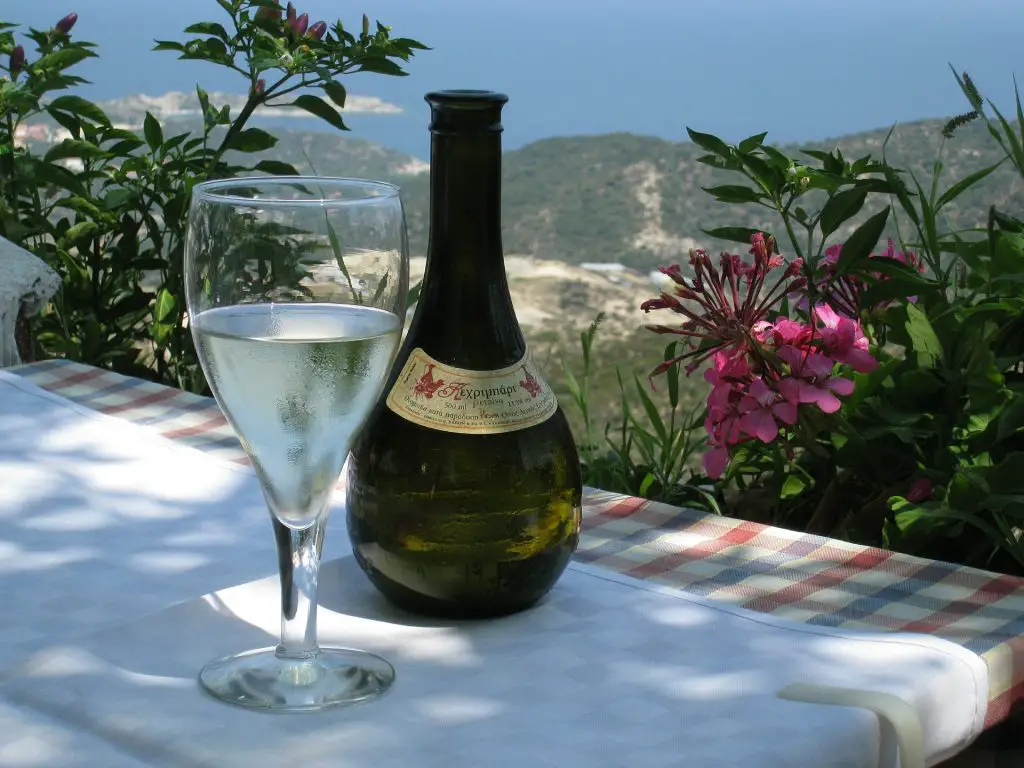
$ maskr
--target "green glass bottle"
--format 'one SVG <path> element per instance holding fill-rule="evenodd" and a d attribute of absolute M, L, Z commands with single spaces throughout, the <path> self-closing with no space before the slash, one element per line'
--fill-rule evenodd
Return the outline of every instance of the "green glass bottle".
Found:
<path fill-rule="evenodd" d="M 564 570 L 578 542 L 581 518 L 581 474 L 577 452 L 567 421 L 529 353 L 513 309 L 506 278 L 501 239 L 501 111 L 508 97 L 487 91 L 444 91 L 427 94 L 432 114 L 430 234 L 426 269 L 415 314 L 381 399 L 352 450 L 347 477 L 347 523 L 356 559 L 376 587 L 393 603 L 418 613 L 454 617 L 496 616 L 526 609 L 548 592 Z"/>

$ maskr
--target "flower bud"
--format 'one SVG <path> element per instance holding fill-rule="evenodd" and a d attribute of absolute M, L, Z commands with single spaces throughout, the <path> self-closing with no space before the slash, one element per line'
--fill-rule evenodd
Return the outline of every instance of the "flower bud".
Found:
<path fill-rule="evenodd" d="M 78 18 L 78 13 L 70 13 L 57 22 L 55 29 L 66 36 L 74 26 Z"/>
<path fill-rule="evenodd" d="M 327 27 L 326 23 L 321 20 L 310 26 L 307 32 L 307 36 L 317 40 L 321 40 L 325 34 Z"/>
<path fill-rule="evenodd" d="M 18 45 L 10 52 L 9 69 L 12 78 L 16 76 L 21 70 L 25 61 L 25 52 L 23 46 Z"/>
<path fill-rule="evenodd" d="M 288 2 L 286 12 L 286 22 L 291 26 L 296 20 L 296 10 L 292 2 Z"/>
<path fill-rule="evenodd" d="M 262 79 L 258 79 L 254 87 L 254 91 L 255 95 L 260 96 L 264 95 L 266 84 L 265 79 L 260 78 Z"/>
<path fill-rule="evenodd" d="M 933 492 L 934 486 L 931 480 L 927 478 L 919 478 L 911 484 L 905 496 L 908 501 L 914 503 L 920 503 L 925 501 L 931 497 Z"/>
<path fill-rule="evenodd" d="M 297 36 L 301 36 L 306 33 L 308 25 L 308 13 L 303 13 L 292 22 L 289 22 L 288 25 L 294 32 Z"/>

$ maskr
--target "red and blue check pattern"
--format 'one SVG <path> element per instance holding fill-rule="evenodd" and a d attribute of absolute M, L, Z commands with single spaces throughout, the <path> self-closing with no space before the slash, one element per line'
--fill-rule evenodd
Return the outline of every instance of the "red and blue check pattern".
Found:
<path fill-rule="evenodd" d="M 585 500 L 583 532 L 576 559 L 753 610 L 811 624 L 862 630 L 917 632 L 938 635 L 983 656 L 989 668 L 990 696 L 988 727 L 1006 718 L 1013 704 L 1024 697 L 1024 580 L 1017 578 L 683 509 L 600 491 L 589 491 Z M 213 400 L 68 361 L 46 361 L 10 369 L 35 384 L 89 408 L 155 429 L 167 437 L 234 461 L 248 462 L 238 442 Z"/>

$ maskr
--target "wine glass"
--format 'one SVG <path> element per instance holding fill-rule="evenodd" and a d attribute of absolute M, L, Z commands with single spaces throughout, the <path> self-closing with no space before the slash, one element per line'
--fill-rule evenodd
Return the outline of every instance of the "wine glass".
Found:
<path fill-rule="evenodd" d="M 295 176 L 226 179 L 198 184 L 193 191 L 185 253 L 185 283 L 189 325 L 203 371 L 217 401 L 250 459 L 268 504 L 277 544 L 283 600 L 280 644 L 218 659 L 204 666 L 199 677 L 202 688 L 217 699 L 243 707 L 275 711 L 310 711 L 369 699 L 384 693 L 395 679 L 390 663 L 364 651 L 318 646 L 316 635 L 316 588 L 324 532 L 333 493 L 352 442 L 380 394 L 400 341 L 408 286 L 408 258 L 404 214 L 397 187 L 376 181 Z"/>

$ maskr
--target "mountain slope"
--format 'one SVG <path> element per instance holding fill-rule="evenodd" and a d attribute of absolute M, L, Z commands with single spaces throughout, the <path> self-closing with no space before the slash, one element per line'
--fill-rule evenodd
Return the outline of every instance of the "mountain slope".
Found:
<path fill-rule="evenodd" d="M 739 177 L 695 162 L 703 152 L 692 144 L 627 134 L 558 138 L 536 142 L 504 156 L 503 219 L 506 251 L 572 263 L 616 261 L 642 270 L 683 258 L 695 242 L 717 249 L 725 244 L 710 242 L 700 231 L 729 224 L 772 228 L 776 224 L 769 213 L 755 206 L 738 207 L 717 203 L 700 188 L 725 183 L 737 183 Z M 989 203 L 1010 210 L 1024 210 L 1024 187 L 1009 168 L 1001 168 L 947 211 L 950 225 L 973 226 L 983 223 Z M 936 156 L 942 143 L 942 121 L 932 120 L 897 126 L 885 154 L 893 164 L 913 170 L 927 190 Z M 422 254 L 426 247 L 428 204 L 428 173 L 405 174 L 401 171 L 421 169 L 412 158 L 389 157 L 375 169 L 404 188 L 412 252 Z M 943 188 L 978 168 L 1000 161 L 1000 151 L 981 126 L 970 126 L 944 145 Z M 348 138 L 317 139 L 317 170 L 323 174 L 351 175 L 353 164 L 348 148 L 364 147 Z M 810 144 L 803 148 L 830 149 L 838 145 L 848 158 L 868 154 L 880 158 L 887 128 Z M 289 135 L 273 152 L 277 156 L 295 156 Z M 798 147 L 787 146 L 783 149 L 797 157 Z"/>

